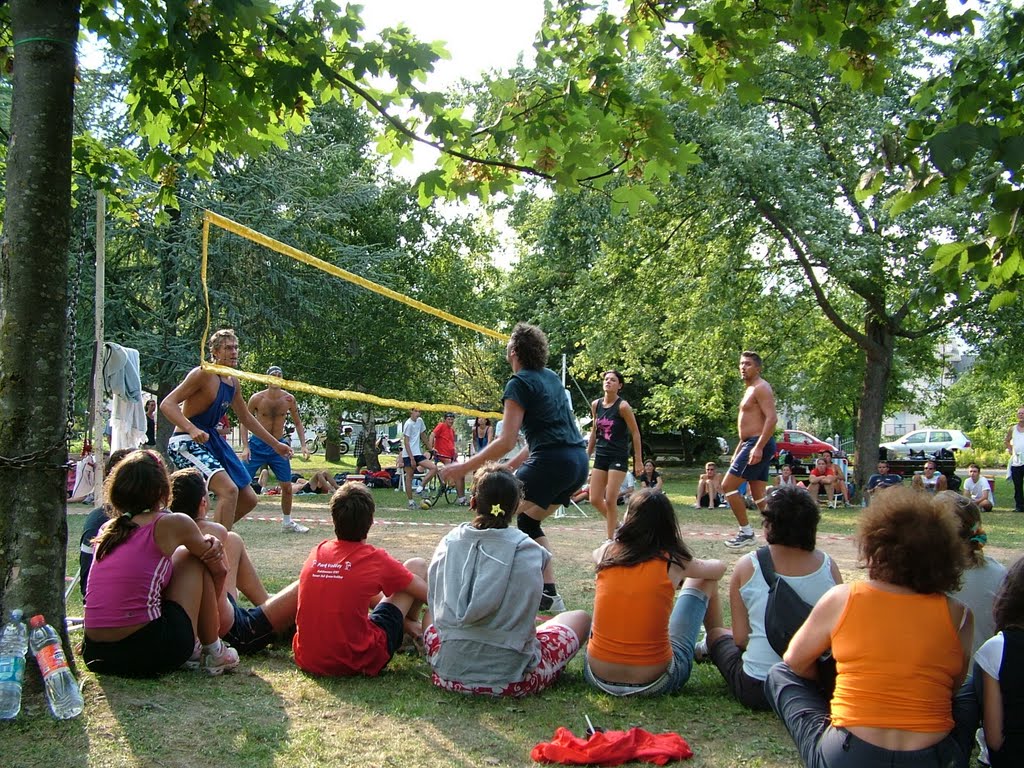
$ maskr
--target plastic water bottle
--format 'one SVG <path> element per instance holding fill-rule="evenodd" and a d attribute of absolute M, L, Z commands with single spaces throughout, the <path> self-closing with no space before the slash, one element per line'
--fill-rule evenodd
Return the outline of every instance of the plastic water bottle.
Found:
<path fill-rule="evenodd" d="M 25 661 L 28 643 L 26 626 L 22 620 L 22 610 L 11 610 L 10 622 L 6 625 L 0 638 L 0 719 L 7 720 L 16 717 L 21 707 L 22 682 L 24 677 Z"/>
<path fill-rule="evenodd" d="M 75 678 L 69 669 L 59 636 L 47 622 L 42 614 L 32 617 L 29 643 L 40 669 L 48 702 L 52 713 L 56 719 L 67 719 L 75 717 L 81 713 L 84 707 L 81 691 Z"/>

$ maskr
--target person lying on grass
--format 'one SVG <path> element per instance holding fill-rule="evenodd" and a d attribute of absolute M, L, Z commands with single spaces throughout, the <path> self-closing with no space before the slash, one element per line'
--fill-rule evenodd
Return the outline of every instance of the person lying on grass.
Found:
<path fill-rule="evenodd" d="M 420 557 L 400 563 L 383 550 L 367 543 L 367 535 L 374 521 L 375 504 L 370 491 L 361 484 L 345 483 L 332 496 L 330 504 L 336 539 L 323 541 L 312 549 L 301 571 L 298 584 L 298 604 L 293 648 L 296 664 L 307 673 L 328 676 L 379 675 L 402 644 L 406 631 L 415 638 L 423 631 L 418 617 L 427 598 L 427 563 Z"/>
<path fill-rule="evenodd" d="M 544 584 L 543 573 L 551 554 L 518 528 L 508 526 L 520 506 L 522 492 L 520 482 L 511 471 L 491 462 L 476 471 L 470 506 L 476 517 L 454 529 L 439 542 L 429 567 L 429 606 L 424 618 L 424 645 L 435 685 L 449 691 L 494 696 L 522 696 L 544 690 L 556 681 L 589 633 L 591 616 L 580 610 L 562 612 L 536 627 L 536 612 Z"/>
<path fill-rule="evenodd" d="M 238 665 L 238 653 L 220 640 L 217 597 L 228 574 L 222 544 L 214 535 L 204 535 L 190 517 L 164 511 L 170 488 L 165 466 L 156 451 L 140 450 L 127 455 L 106 479 L 106 497 L 109 501 L 111 519 L 101 529 L 95 541 L 95 557 L 87 587 L 83 655 L 87 667 L 94 672 L 139 677 L 154 677 L 177 669 L 193 659 L 207 673 L 217 675 Z"/>
<path fill-rule="evenodd" d="M 258 575 L 245 547 L 245 543 L 239 535 L 208 519 L 209 501 L 206 480 L 196 468 L 175 471 L 170 478 L 171 486 L 170 509 L 174 512 L 184 514 L 195 520 L 202 533 L 215 535 L 223 545 L 228 567 L 228 573 L 223 590 L 218 596 L 220 635 L 241 654 L 255 653 L 267 646 L 277 634 L 287 633 L 295 624 L 298 596 L 298 580 L 293 582 L 278 593 L 270 597 Z M 237 603 L 239 590 L 253 604 L 253 608 L 244 608 Z"/>
<path fill-rule="evenodd" d="M 707 611 L 720 613 L 717 598 L 717 583 L 726 570 L 722 561 L 695 559 L 681 538 L 673 506 L 664 493 L 645 488 L 633 496 L 615 539 L 597 548 L 593 554 L 597 569 L 593 627 L 586 654 L 585 680 L 599 689 L 614 696 L 652 696 L 680 691 L 690 677 L 697 636 Z"/>

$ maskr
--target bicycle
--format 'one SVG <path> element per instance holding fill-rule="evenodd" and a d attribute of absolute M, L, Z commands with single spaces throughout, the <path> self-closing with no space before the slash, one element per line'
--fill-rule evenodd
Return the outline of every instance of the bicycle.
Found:
<path fill-rule="evenodd" d="M 423 490 L 423 493 L 420 505 L 420 509 L 431 509 L 443 496 L 449 506 L 455 503 L 457 499 L 457 490 L 454 485 L 450 485 L 441 479 L 440 474 L 435 474 Z M 432 454 L 432 459 L 436 462 L 437 458 L 436 454 Z"/>

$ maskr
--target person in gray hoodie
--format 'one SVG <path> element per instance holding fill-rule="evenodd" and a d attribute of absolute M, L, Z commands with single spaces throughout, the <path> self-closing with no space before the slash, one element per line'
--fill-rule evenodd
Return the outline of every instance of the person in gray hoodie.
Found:
<path fill-rule="evenodd" d="M 491 462 L 476 472 L 471 507 L 475 514 L 474 520 L 456 527 L 439 542 L 428 570 L 428 610 L 424 617 L 424 643 L 435 685 L 450 691 L 497 696 L 521 696 L 544 690 L 555 682 L 590 632 L 590 615 L 583 610 L 563 612 L 535 628 L 535 616 L 543 585 L 542 572 L 552 555 L 519 529 L 508 526 L 518 508 L 522 493 L 520 481 L 509 470 Z"/>

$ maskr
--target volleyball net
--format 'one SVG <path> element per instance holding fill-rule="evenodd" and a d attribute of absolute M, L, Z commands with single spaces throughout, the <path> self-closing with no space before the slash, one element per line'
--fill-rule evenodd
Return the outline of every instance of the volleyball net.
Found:
<path fill-rule="evenodd" d="M 311 267 L 454 325 L 457 325 L 498 341 L 508 342 L 508 335 L 464 319 L 378 284 L 211 211 L 203 213 L 201 279 L 206 315 L 199 356 L 202 369 L 221 375 L 228 375 L 265 385 L 275 385 L 325 398 L 362 402 L 383 407 L 408 410 L 413 408 L 430 412 L 452 412 L 474 417 L 501 418 L 501 413 L 478 410 L 452 404 L 434 404 L 388 398 L 357 391 L 332 389 L 297 380 L 283 380 L 278 377 L 218 365 L 205 360 L 205 353 L 210 332 L 212 316 L 208 282 L 208 258 L 211 227 L 226 231 Z"/>

